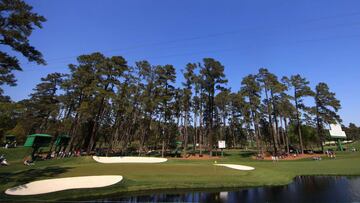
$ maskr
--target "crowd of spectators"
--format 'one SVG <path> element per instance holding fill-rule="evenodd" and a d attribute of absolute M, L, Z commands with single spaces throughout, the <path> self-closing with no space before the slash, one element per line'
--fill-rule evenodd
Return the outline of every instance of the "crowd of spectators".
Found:
<path fill-rule="evenodd" d="M 81 156 L 82 152 L 81 150 L 76 150 L 67 152 L 63 150 L 57 152 L 56 151 L 52 151 L 48 153 L 41 153 L 35 154 L 34 159 L 37 160 L 44 160 L 59 159 L 71 157 L 77 157 Z M 24 165 L 28 166 L 33 165 L 34 165 L 34 160 L 30 157 L 32 156 L 26 156 L 23 161 Z"/>

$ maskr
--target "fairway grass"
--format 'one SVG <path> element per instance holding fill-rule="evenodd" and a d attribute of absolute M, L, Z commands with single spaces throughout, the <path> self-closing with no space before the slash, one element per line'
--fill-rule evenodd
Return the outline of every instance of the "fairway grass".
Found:
<path fill-rule="evenodd" d="M 315 161 L 311 159 L 298 160 L 294 161 L 281 161 L 277 162 L 252 160 L 247 153 L 234 150 L 226 151 L 224 158 L 216 160 L 218 164 L 239 164 L 254 167 L 256 170 L 248 171 L 241 171 L 223 167 L 215 166 L 213 160 L 187 160 L 169 159 L 167 163 L 147 164 L 103 164 L 95 162 L 91 157 L 68 158 L 62 159 L 37 162 L 35 166 L 26 167 L 22 165 L 21 161 L 22 157 L 16 157 L 14 154 L 22 154 L 18 151 L 25 151 L 21 148 L 8 150 L 1 149 L 0 152 L 6 154 L 11 166 L 0 168 L 0 178 L 1 182 L 0 187 L 0 200 L 5 201 L 17 200 L 28 201 L 33 201 L 38 200 L 47 201 L 81 199 L 95 199 L 107 196 L 120 195 L 155 190 L 180 190 L 193 189 L 200 190 L 263 186 L 276 185 L 282 185 L 290 183 L 295 176 L 304 175 L 360 175 L 360 152 L 346 152 L 338 153 L 336 159 L 325 158 L 320 161 Z M 93 189 L 80 189 L 57 192 L 41 195 L 26 196 L 20 197 L 6 195 L 4 191 L 9 188 L 33 181 L 52 178 L 59 178 L 77 176 L 91 176 L 94 175 L 122 175 L 124 179 L 119 183 L 108 187 Z M 8 155 L 11 151 L 13 155 Z"/>

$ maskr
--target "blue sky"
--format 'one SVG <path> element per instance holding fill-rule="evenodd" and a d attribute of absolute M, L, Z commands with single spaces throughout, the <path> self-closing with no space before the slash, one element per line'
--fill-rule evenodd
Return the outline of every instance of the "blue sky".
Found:
<path fill-rule="evenodd" d="M 18 87 L 5 87 L 5 93 L 15 100 L 20 100 L 26 98 L 41 78 L 52 72 L 68 72 L 67 64 L 74 63 L 77 55 L 100 51 L 107 55 L 123 55 L 131 65 L 138 60 L 147 59 L 153 64 L 172 64 L 178 69 L 178 84 L 182 79 L 180 70 L 189 62 L 197 62 L 206 57 L 212 57 L 224 63 L 226 75 L 229 80 L 228 86 L 235 92 L 239 89 L 241 78 L 248 74 L 255 73 L 261 67 L 265 67 L 279 76 L 295 74 L 299 73 L 308 79 L 313 87 L 319 82 L 326 82 L 341 101 L 342 107 L 340 112 L 345 124 L 352 122 L 359 125 L 360 110 L 359 106 L 360 92 L 357 84 L 360 74 L 360 1 L 356 0 L 339 1 L 327 0 L 303 0 L 299 1 L 277 0 L 226 1 L 200 0 L 96 0 L 26 0 L 34 7 L 35 11 L 45 16 L 47 20 L 43 29 L 35 31 L 29 41 L 43 53 L 49 65 L 39 66 L 22 60 L 23 72 L 17 72 Z"/>

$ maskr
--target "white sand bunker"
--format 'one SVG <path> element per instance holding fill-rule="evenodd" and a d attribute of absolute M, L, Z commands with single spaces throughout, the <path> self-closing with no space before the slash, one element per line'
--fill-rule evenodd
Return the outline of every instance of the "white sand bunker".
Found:
<path fill-rule="evenodd" d="M 93 159 L 98 162 L 103 163 L 160 163 L 165 162 L 168 160 L 165 158 L 145 157 L 103 157 L 93 156 Z"/>
<path fill-rule="evenodd" d="M 5 193 L 9 195 L 33 195 L 49 193 L 59 191 L 73 189 L 92 188 L 96 188 L 108 186 L 115 184 L 121 181 L 123 178 L 122 176 L 114 175 L 104 175 L 102 176 L 89 176 L 73 177 L 65 178 L 49 179 L 31 182 L 26 184 L 11 188 L 6 190 Z"/>
<path fill-rule="evenodd" d="M 227 167 L 233 169 L 246 171 L 253 170 L 256 168 L 248 166 L 233 164 L 214 164 L 214 165 Z"/>

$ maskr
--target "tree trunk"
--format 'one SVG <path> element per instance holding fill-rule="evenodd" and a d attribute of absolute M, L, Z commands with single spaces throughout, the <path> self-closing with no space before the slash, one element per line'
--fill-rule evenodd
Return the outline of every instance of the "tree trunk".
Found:
<path fill-rule="evenodd" d="M 89 145 L 87 147 L 87 153 L 91 153 L 90 152 L 93 148 L 96 143 L 95 142 L 95 137 L 97 133 L 99 125 L 99 122 L 102 116 L 104 107 L 105 98 L 103 97 L 101 100 L 99 108 L 97 113 L 95 117 L 94 124 L 94 125 L 91 132 Z M 106 86 L 105 91 L 107 88 Z"/>
<path fill-rule="evenodd" d="M 70 139 L 67 147 L 65 150 L 66 153 L 68 153 L 71 149 L 73 145 L 74 141 L 76 137 L 76 132 L 78 127 L 79 113 L 76 113 L 75 117 L 74 122 L 73 121 L 70 129 L 70 130 L 68 134 L 70 135 Z"/>
<path fill-rule="evenodd" d="M 283 120 L 281 116 L 279 117 L 280 125 L 282 130 L 281 131 L 282 146 L 282 149 L 285 151 L 287 151 L 286 148 L 285 131 L 285 129 L 283 124 Z"/>
<path fill-rule="evenodd" d="M 278 145 L 277 146 L 281 149 L 282 147 L 280 146 L 284 146 L 283 143 L 285 143 L 281 141 L 281 139 L 278 120 L 276 113 L 274 113 L 275 127 L 275 134 L 277 138 L 278 141 L 277 142 Z"/>
<path fill-rule="evenodd" d="M 288 129 L 287 124 L 287 120 L 284 116 L 284 120 L 285 132 L 286 143 L 287 149 L 287 153 L 290 154 L 289 143 Z"/>
<path fill-rule="evenodd" d="M 165 147 L 165 140 L 163 137 L 162 142 L 162 154 L 161 152 L 162 157 L 164 157 Z"/>
<path fill-rule="evenodd" d="M 108 156 L 109 152 L 113 150 L 114 138 L 117 137 L 119 128 L 118 129 L 117 123 L 118 125 L 117 120 L 119 118 L 116 118 L 115 125 L 115 131 L 116 132 L 112 133 L 110 140 L 108 149 L 106 153 L 106 156 Z"/>
<path fill-rule="evenodd" d="M 197 112 L 194 112 L 194 134 L 193 147 L 194 153 L 196 150 L 197 141 L 198 143 L 199 141 L 197 130 L 198 130 L 197 127 Z"/>
<path fill-rule="evenodd" d="M 324 141 L 322 133 L 322 126 L 320 121 L 319 114 L 318 106 L 316 103 L 316 115 L 317 131 L 317 135 L 318 135 L 322 153 L 324 153 L 324 149 L 323 142 Z"/>
<path fill-rule="evenodd" d="M 184 132 L 184 143 L 183 156 L 186 157 L 187 153 L 188 137 L 188 111 L 185 111 Z"/>
<path fill-rule="evenodd" d="M 236 135 L 234 130 L 232 130 L 233 144 L 232 143 L 233 146 L 231 147 L 236 148 Z"/>
<path fill-rule="evenodd" d="M 255 113 L 252 111 L 251 111 L 253 123 L 254 123 L 254 132 L 256 143 L 257 148 L 258 152 L 258 154 L 262 154 L 262 150 L 260 146 L 260 136 L 261 138 L 260 134 L 259 123 L 257 120 Z"/>
<path fill-rule="evenodd" d="M 267 107 L 268 115 L 269 125 L 270 133 L 272 138 L 273 144 L 274 153 L 277 154 L 277 139 L 275 137 L 275 133 L 273 127 L 271 112 L 271 106 L 270 101 L 268 95 L 268 91 L 266 87 L 265 90 L 265 94 L 267 102 Z"/>
<path fill-rule="evenodd" d="M 221 137 L 222 135 L 221 139 L 223 140 L 226 140 L 226 117 L 224 112 L 223 120 L 223 124 L 222 133 Z"/>
<path fill-rule="evenodd" d="M 305 153 L 304 152 L 302 137 L 301 130 L 301 126 L 300 115 L 299 111 L 298 102 L 296 96 L 296 92 L 295 95 L 295 103 L 296 111 L 297 125 L 297 129 L 299 140 L 301 154 Z"/>
<path fill-rule="evenodd" d="M 200 137 L 199 142 L 199 155 L 202 156 L 203 140 L 203 115 L 202 102 L 202 98 L 200 101 L 200 108 L 199 123 L 199 139 Z"/>
<path fill-rule="evenodd" d="M 214 91 L 215 90 L 211 91 L 209 95 L 210 102 L 209 115 L 210 113 L 209 120 L 210 124 L 208 128 L 209 130 L 208 136 L 209 138 L 209 144 L 210 156 L 214 155 L 213 154 L 214 136 Z"/>

